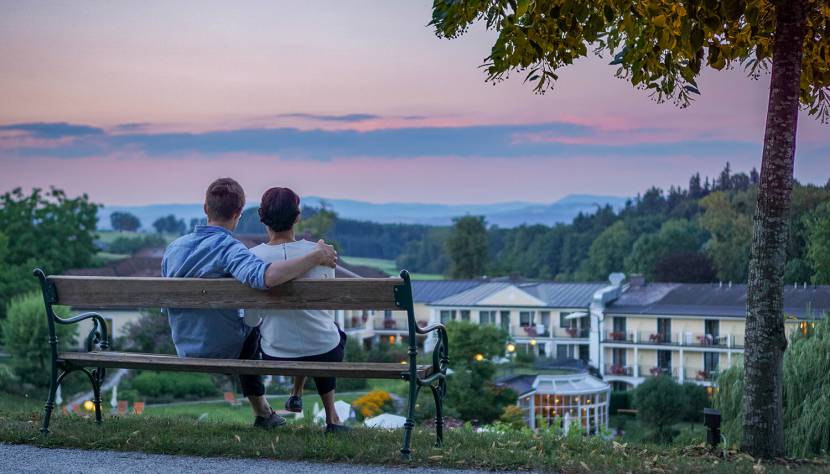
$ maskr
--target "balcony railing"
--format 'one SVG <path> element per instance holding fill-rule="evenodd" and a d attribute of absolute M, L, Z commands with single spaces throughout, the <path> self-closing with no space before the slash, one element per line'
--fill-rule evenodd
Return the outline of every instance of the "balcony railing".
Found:
<path fill-rule="evenodd" d="M 353 331 L 365 329 L 367 327 L 368 315 L 353 315 L 351 316 L 346 316 L 344 320 L 344 331 Z"/>
<path fill-rule="evenodd" d="M 590 334 L 590 328 L 568 327 L 570 328 L 562 328 L 559 332 L 566 337 L 573 338 L 588 338 Z"/>
<path fill-rule="evenodd" d="M 605 331 L 603 337 L 603 342 L 610 343 L 625 343 L 649 345 L 666 345 L 721 348 L 726 349 L 743 348 L 743 335 L 732 335 L 728 334 L 715 336 L 706 334 L 685 332 L 681 333 L 664 333 L 648 331 L 625 332 L 615 331 Z"/>
<path fill-rule="evenodd" d="M 720 372 L 716 369 L 706 370 L 704 369 L 690 368 L 686 367 L 685 378 L 688 381 L 701 381 L 712 382 L 716 380 Z"/>
<path fill-rule="evenodd" d="M 625 342 L 632 343 L 636 342 L 635 333 L 631 332 L 617 331 L 606 331 L 604 334 L 603 342 Z"/>
<path fill-rule="evenodd" d="M 677 379 L 678 372 L 676 367 L 669 368 L 656 366 L 646 365 L 641 365 L 639 368 L 639 377 L 654 377 L 662 375 L 667 375 L 673 378 Z"/>
<path fill-rule="evenodd" d="M 549 329 L 545 325 L 537 324 L 538 325 L 522 326 L 513 326 L 511 329 L 511 335 L 521 337 L 528 337 L 532 338 L 541 337 L 550 337 Z"/>
<path fill-rule="evenodd" d="M 620 364 L 606 364 L 605 369 L 605 375 L 630 376 L 634 376 L 634 367 Z"/>
<path fill-rule="evenodd" d="M 376 314 L 374 318 L 373 326 L 376 331 L 407 331 L 408 327 L 407 318 L 405 314 L 397 314 L 393 313 L 390 318 L 379 314 Z"/>

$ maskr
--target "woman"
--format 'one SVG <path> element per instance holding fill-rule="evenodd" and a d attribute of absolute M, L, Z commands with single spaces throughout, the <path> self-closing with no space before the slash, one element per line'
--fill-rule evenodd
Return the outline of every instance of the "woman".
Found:
<path fill-rule="evenodd" d="M 246 320 L 255 324 L 261 320 L 260 330 L 262 355 L 264 360 L 298 361 L 343 362 L 346 336 L 335 323 L 332 312 L 324 310 L 247 310 Z M 295 239 L 294 227 L 300 218 L 300 197 L 289 188 L 274 187 L 264 193 L 259 211 L 261 222 L 266 225 L 269 241 L 250 250 L 266 262 L 283 261 L 312 252 L 317 246 L 313 242 Z M 335 399 L 336 378 L 314 377 L 315 385 L 324 405 L 326 416 L 326 433 L 336 433 L 350 431 L 348 427 L 342 425 L 334 407 Z M 294 381 L 292 392 L 285 405 L 286 410 L 293 412 L 302 412 L 302 396 L 305 377 L 297 376 Z M 335 278 L 335 269 L 319 266 L 299 278 Z"/>

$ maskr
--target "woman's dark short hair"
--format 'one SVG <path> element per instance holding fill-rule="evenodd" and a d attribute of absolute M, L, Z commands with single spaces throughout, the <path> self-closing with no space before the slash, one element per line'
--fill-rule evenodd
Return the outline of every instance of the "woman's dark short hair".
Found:
<path fill-rule="evenodd" d="M 275 232 L 280 232 L 290 230 L 293 226 L 300 213 L 300 197 L 292 190 L 288 188 L 278 187 L 274 187 L 269 189 L 263 194 L 259 211 L 260 221 Z"/>
<path fill-rule="evenodd" d="M 210 220 L 223 221 L 229 220 L 242 211 L 245 203 L 245 197 L 244 190 L 238 182 L 230 178 L 220 178 L 211 183 L 206 192 L 205 202 L 207 215 Z"/>

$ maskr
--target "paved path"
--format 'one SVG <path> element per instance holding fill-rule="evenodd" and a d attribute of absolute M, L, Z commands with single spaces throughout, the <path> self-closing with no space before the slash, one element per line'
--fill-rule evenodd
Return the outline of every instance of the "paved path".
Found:
<path fill-rule="evenodd" d="M 483 471 L 427 469 L 423 468 L 412 469 L 344 464 L 326 464 L 305 462 L 252 459 L 209 458 L 150 454 L 130 452 L 96 451 L 73 449 L 57 449 L 41 448 L 25 445 L 0 444 L 0 473 L 112 474 L 151 473 L 165 473 L 172 472 L 178 474 L 213 472 L 245 473 L 272 472 L 287 472 L 293 474 L 306 474 L 332 472 L 351 474 L 407 473 L 430 474 L 445 472 L 464 474 L 478 473 Z"/>

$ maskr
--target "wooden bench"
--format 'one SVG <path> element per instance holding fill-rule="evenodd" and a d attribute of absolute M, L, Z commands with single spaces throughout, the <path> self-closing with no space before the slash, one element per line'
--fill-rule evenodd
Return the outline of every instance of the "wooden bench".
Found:
<path fill-rule="evenodd" d="M 51 350 L 51 374 L 49 395 L 44 410 L 42 432 L 48 433 L 57 388 L 69 372 L 84 372 L 89 379 L 93 388 L 96 422 L 102 421 L 100 392 L 107 368 L 118 368 L 235 374 L 394 379 L 407 380 L 409 385 L 407 415 L 400 454 L 408 460 L 417 398 L 421 388 L 429 387 L 434 397 L 436 409 L 436 446 L 443 443 L 442 401 L 446 391 L 446 375 L 448 363 L 447 332 L 441 323 L 419 328 L 415 320 L 410 275 L 402 270 L 400 278 L 363 279 L 296 280 L 265 291 L 252 289 L 232 279 L 148 278 L 87 277 L 79 276 L 47 276 L 41 269 L 35 269 L 34 274 L 40 281 L 45 305 Z M 108 350 L 110 341 L 106 322 L 99 313 L 89 312 L 62 319 L 53 312 L 53 304 L 102 309 L 123 308 L 230 308 L 357 310 L 403 310 L 407 312 L 409 349 L 407 365 L 395 363 L 336 363 L 188 358 L 157 354 L 114 352 Z M 90 319 L 94 325 L 86 339 L 86 352 L 59 352 L 55 326 L 72 324 Z M 417 337 L 435 331 L 438 336 L 430 365 L 417 365 Z"/>

